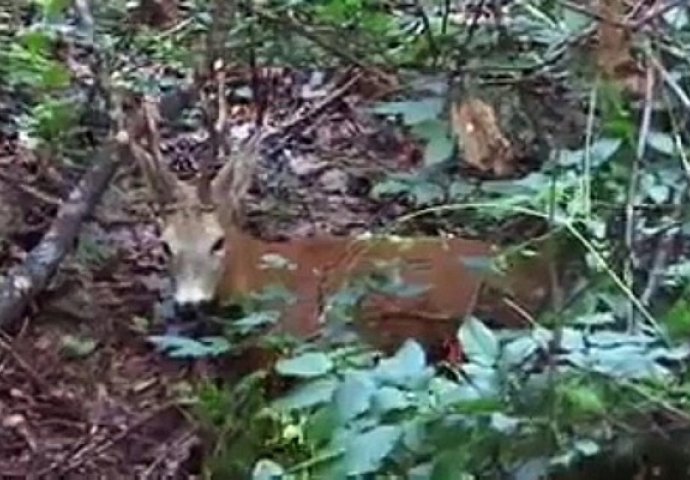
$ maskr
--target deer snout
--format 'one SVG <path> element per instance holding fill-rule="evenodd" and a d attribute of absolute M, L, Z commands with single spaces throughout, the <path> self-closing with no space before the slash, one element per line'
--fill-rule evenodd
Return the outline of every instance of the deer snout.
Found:
<path fill-rule="evenodd" d="M 195 319 L 209 307 L 210 303 L 209 301 L 195 302 L 187 302 L 181 303 L 176 301 L 174 304 L 174 309 L 175 315 L 179 318 L 183 320 L 190 320 Z"/>
<path fill-rule="evenodd" d="M 205 293 L 204 291 L 197 289 L 185 289 L 177 291 L 173 299 L 173 305 L 176 316 L 188 320 L 197 318 L 203 313 L 209 310 L 213 302 L 213 298 Z"/>

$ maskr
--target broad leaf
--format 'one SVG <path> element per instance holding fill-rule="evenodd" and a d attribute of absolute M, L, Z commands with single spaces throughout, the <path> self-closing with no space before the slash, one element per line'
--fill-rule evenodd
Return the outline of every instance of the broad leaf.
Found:
<path fill-rule="evenodd" d="M 331 360 L 326 354 L 319 352 L 309 352 L 290 359 L 282 359 L 276 363 L 276 371 L 282 375 L 309 378 L 320 376 L 326 374 L 333 368 L 333 364 Z"/>
<path fill-rule="evenodd" d="M 612 312 L 604 312 L 600 313 L 595 313 L 583 315 L 575 318 L 572 322 L 574 325 L 591 326 L 599 326 L 610 325 L 615 323 L 615 318 Z"/>
<path fill-rule="evenodd" d="M 525 362 L 540 349 L 540 345 L 535 339 L 530 336 L 522 336 L 506 344 L 502 352 L 502 360 L 510 367 L 516 367 L 521 365 Z"/>
<path fill-rule="evenodd" d="M 410 194 L 414 199 L 415 203 L 420 206 L 435 204 L 443 200 L 446 192 L 436 183 L 420 181 L 410 184 Z"/>
<path fill-rule="evenodd" d="M 331 402 L 335 390 L 338 383 L 334 378 L 321 378 L 299 386 L 285 396 L 277 400 L 273 404 L 274 408 L 281 410 L 300 410 L 322 404 Z"/>
<path fill-rule="evenodd" d="M 246 333 L 261 327 L 274 324 L 277 322 L 280 316 L 279 312 L 270 310 L 271 311 L 261 311 L 249 314 L 233 322 L 232 325 L 241 331 Z"/>
<path fill-rule="evenodd" d="M 394 387 L 384 386 L 379 391 L 374 394 L 373 403 L 374 407 L 379 413 L 384 414 L 394 410 L 401 410 L 407 408 L 411 405 L 411 401 L 407 397 L 405 393 L 399 389 Z"/>
<path fill-rule="evenodd" d="M 567 387 L 563 389 L 564 396 L 574 408 L 578 412 L 588 414 L 600 414 L 606 412 L 606 406 L 598 391 L 586 385 L 577 385 L 573 387 Z"/>
<path fill-rule="evenodd" d="M 673 138 L 670 134 L 661 132 L 649 132 L 647 135 L 647 142 L 649 146 L 661 153 L 670 156 L 676 155 L 676 146 L 675 142 Z"/>
<path fill-rule="evenodd" d="M 462 324 L 458 332 L 458 339 L 464 351 L 471 362 L 481 365 L 488 366 L 493 366 L 498 358 L 499 352 L 499 347 L 498 342 L 492 331 L 479 320 L 474 317 L 469 317 Z"/>
<path fill-rule="evenodd" d="M 351 437 L 346 448 L 344 460 L 348 476 L 359 475 L 375 472 L 381 468 L 382 463 L 394 448 L 401 436 L 402 432 L 402 427 L 395 425 L 383 425 L 375 428 L 365 433 Z"/>
<path fill-rule="evenodd" d="M 454 147 L 454 142 L 447 134 L 448 127 L 446 123 L 438 120 L 429 120 L 418 124 L 412 130 L 414 134 L 425 140 L 424 163 L 427 166 L 441 162 L 450 156 Z"/>
<path fill-rule="evenodd" d="M 381 360 L 374 372 L 375 377 L 379 382 L 391 384 L 403 387 L 413 388 L 417 387 L 423 382 L 427 381 L 430 377 L 430 372 L 427 368 L 426 354 L 420 344 L 413 340 L 407 340 L 393 357 Z"/>
<path fill-rule="evenodd" d="M 342 420 L 346 422 L 363 413 L 368 410 L 371 404 L 371 399 L 376 390 L 376 386 L 374 382 L 366 372 L 355 372 L 347 375 L 342 383 L 337 388 L 334 394 L 334 404 Z"/>
<path fill-rule="evenodd" d="M 498 372 L 493 368 L 474 363 L 467 363 L 462 366 L 462 371 L 469 380 L 468 384 L 465 385 L 466 389 L 465 394 L 469 394 L 474 390 L 483 398 L 491 398 L 499 394 L 499 389 L 500 385 Z"/>

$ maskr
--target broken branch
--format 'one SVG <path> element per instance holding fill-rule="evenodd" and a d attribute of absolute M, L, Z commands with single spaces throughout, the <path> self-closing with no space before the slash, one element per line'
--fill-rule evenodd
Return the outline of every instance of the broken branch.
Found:
<path fill-rule="evenodd" d="M 118 166 L 129 153 L 126 143 L 119 142 L 106 147 L 98 154 L 93 168 L 86 173 L 61 206 L 51 226 L 39 244 L 29 252 L 23 264 L 12 269 L 0 284 L 0 328 L 6 328 L 21 319 L 30 303 L 39 293 L 43 291 L 55 274 L 62 260 L 74 247 L 83 221 L 90 216 Z"/>

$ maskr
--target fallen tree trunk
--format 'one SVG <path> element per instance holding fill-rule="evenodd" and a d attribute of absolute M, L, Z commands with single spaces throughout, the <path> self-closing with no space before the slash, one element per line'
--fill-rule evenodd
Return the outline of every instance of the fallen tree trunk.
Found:
<path fill-rule="evenodd" d="M 5 279 L 0 284 L 0 328 L 6 328 L 21 319 L 30 303 L 48 284 L 56 272 L 62 260 L 74 247 L 83 221 L 88 218 L 108 185 L 119 164 L 129 160 L 129 149 L 127 145 L 114 143 L 105 147 L 97 154 L 93 167 L 86 173 L 61 206 L 51 226 L 38 245 L 31 250 L 22 264 L 10 270 Z"/>

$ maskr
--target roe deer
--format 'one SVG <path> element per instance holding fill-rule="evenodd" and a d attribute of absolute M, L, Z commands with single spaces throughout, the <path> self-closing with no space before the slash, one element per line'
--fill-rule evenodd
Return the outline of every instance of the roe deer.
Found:
<path fill-rule="evenodd" d="M 367 299 L 363 304 L 360 328 L 375 344 L 393 346 L 408 336 L 427 342 L 439 342 L 453 333 L 464 316 L 472 311 L 481 282 L 462 262 L 462 256 L 484 256 L 491 252 L 486 242 L 458 238 L 416 237 L 401 240 L 385 236 L 355 239 L 327 235 L 280 242 L 265 242 L 243 231 L 243 201 L 250 184 L 262 137 L 258 133 L 245 142 L 236 154 L 231 155 L 212 180 L 199 178 L 195 184 L 184 183 L 163 166 L 155 124 L 155 108 L 148 111 L 150 153 L 135 142 L 130 143 L 158 206 L 162 242 L 169 257 L 169 269 L 173 284 L 173 300 L 177 312 L 183 314 L 199 309 L 203 304 L 227 300 L 251 293 L 278 282 L 294 295 L 295 302 L 284 307 L 278 329 L 297 336 L 311 335 L 319 329 L 324 297 L 335 293 L 357 274 L 369 273 L 381 262 L 399 259 L 401 280 L 428 289 L 417 295 L 404 298 L 378 294 Z M 260 266 L 267 256 L 281 257 L 291 264 L 291 268 L 273 269 Z"/>

